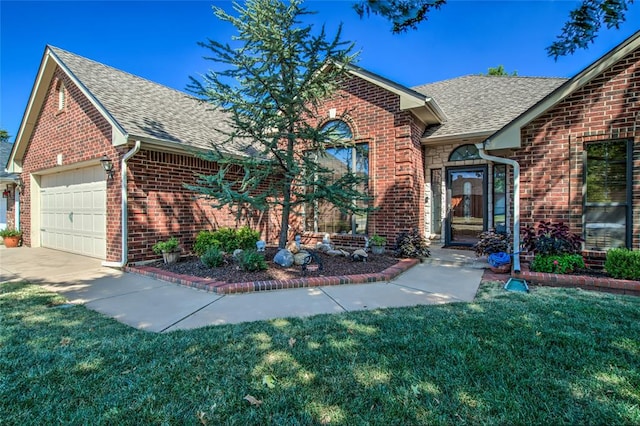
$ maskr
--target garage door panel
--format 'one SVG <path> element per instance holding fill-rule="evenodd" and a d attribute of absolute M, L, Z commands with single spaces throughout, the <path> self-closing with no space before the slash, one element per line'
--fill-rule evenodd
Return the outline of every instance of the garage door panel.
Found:
<path fill-rule="evenodd" d="M 106 184 L 104 172 L 100 166 L 86 168 L 42 176 L 41 183 L 41 240 L 43 246 L 105 259 L 106 254 Z"/>

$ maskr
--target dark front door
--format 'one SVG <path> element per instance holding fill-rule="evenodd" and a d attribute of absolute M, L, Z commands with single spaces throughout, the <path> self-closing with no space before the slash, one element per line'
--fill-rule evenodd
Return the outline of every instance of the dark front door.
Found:
<path fill-rule="evenodd" d="M 486 201 L 487 185 L 486 179 L 487 171 L 487 166 L 472 166 L 468 167 L 447 168 L 447 192 L 448 210 L 446 232 L 446 245 L 474 245 L 478 240 L 478 235 L 486 229 L 487 205 Z"/>

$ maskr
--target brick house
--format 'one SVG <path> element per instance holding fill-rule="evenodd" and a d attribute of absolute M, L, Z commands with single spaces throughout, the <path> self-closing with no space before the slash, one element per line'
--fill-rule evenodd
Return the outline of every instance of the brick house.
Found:
<path fill-rule="evenodd" d="M 595 256 L 614 246 L 638 247 L 640 230 L 640 137 L 637 133 L 640 90 L 640 31 L 569 80 L 550 78 L 469 76 L 408 88 L 357 67 L 350 67 L 350 76 L 338 92 L 318 109 L 317 126 L 339 126 L 342 138 L 353 142 L 349 147 L 328 147 L 327 154 L 337 170 L 348 167 L 369 177 L 367 189 L 374 197 L 375 212 L 350 218 L 321 205 L 307 206 L 293 227 L 309 243 L 329 232 L 337 244 L 360 245 L 364 235 L 383 234 L 391 245 L 399 231 L 416 228 L 433 240 L 449 245 L 473 245 L 479 232 L 491 228 L 506 231 L 542 220 L 564 221 L 586 238 L 585 248 Z M 20 217 L 26 245 L 56 248 L 99 257 L 114 265 L 153 258 L 150 247 L 157 239 L 177 234 L 188 250 L 198 230 L 240 224 L 228 211 L 216 210 L 181 186 L 217 166 L 197 158 L 194 153 L 218 142 L 214 128 L 224 125 L 224 117 L 178 92 L 56 48 L 47 47 L 9 163 L 11 171 L 19 172 L 23 183 Z M 251 211 L 248 221 L 273 243 L 278 231 L 277 215 Z M 113 162 L 114 176 L 108 179 L 99 162 L 104 155 Z M 230 154 L 242 155 L 242 147 L 232 147 Z"/>

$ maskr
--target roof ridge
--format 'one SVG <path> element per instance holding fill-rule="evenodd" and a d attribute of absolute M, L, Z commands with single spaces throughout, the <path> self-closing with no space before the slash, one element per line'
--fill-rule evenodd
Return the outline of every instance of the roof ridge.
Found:
<path fill-rule="evenodd" d="M 482 74 L 468 74 L 459 76 L 448 79 L 434 81 L 413 86 L 409 88 L 414 89 L 431 85 L 445 83 L 454 81 L 459 80 L 471 78 L 480 78 L 493 79 L 498 77 L 506 79 L 514 79 L 523 80 L 528 79 L 535 80 L 568 80 L 567 77 L 538 76 L 513 76 L 509 75 L 505 76 L 490 76 Z"/>

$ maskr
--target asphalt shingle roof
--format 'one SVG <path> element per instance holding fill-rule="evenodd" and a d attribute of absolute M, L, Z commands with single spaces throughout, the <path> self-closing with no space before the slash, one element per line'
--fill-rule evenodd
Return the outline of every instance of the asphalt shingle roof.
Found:
<path fill-rule="evenodd" d="M 130 137 L 146 138 L 182 144 L 186 147 L 210 149 L 213 143 L 225 152 L 238 155 L 255 154 L 248 141 L 231 146 L 220 146 L 225 138 L 218 130 L 230 131 L 225 113 L 215 110 L 186 93 L 161 85 L 58 48 L 49 46 L 51 50 L 105 108 Z M 413 87 L 412 89 L 427 96 L 432 97 L 448 117 L 448 121 L 440 125 L 427 127 L 424 136 L 428 138 L 445 137 L 483 132 L 495 132 L 513 120 L 567 80 L 559 78 L 550 78 L 471 75 Z"/>
<path fill-rule="evenodd" d="M 9 156 L 13 147 L 13 144 L 8 142 L 0 142 L 0 178 L 12 178 L 16 176 L 15 174 L 8 173 L 5 171 L 6 169 Z"/>
<path fill-rule="evenodd" d="M 448 121 L 440 125 L 427 127 L 424 136 L 428 138 L 445 137 L 482 132 L 497 131 L 517 117 L 554 90 L 568 79 L 558 78 L 496 76 L 471 75 L 414 87 L 413 90 L 432 97 L 447 115 Z"/>
<path fill-rule="evenodd" d="M 51 50 L 88 90 L 124 130 L 132 138 L 147 138 L 181 144 L 187 147 L 211 149 L 211 144 L 217 145 L 223 152 L 242 155 L 245 148 L 239 144 L 232 146 L 226 145 L 224 149 L 220 146 L 225 137 L 216 130 L 229 131 L 230 127 L 225 120 L 226 114 L 220 111 L 213 110 L 211 105 L 205 104 L 185 93 L 122 71 L 55 47 L 49 46 Z"/>

